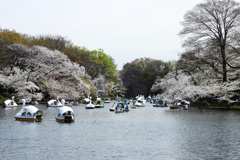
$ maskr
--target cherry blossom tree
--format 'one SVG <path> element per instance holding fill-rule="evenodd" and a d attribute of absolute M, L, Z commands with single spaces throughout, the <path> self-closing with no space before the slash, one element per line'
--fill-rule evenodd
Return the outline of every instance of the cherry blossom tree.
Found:
<path fill-rule="evenodd" d="M 182 71 L 178 71 L 177 75 L 175 70 L 170 71 L 165 77 L 161 79 L 157 79 L 151 89 L 153 91 L 157 91 L 161 90 L 163 91 L 161 95 L 163 98 L 171 102 L 178 100 L 185 99 L 189 99 L 193 101 L 197 100 L 201 98 L 211 98 L 216 97 L 220 100 L 225 100 L 229 102 L 233 102 L 235 101 L 231 98 L 234 96 L 234 92 L 238 90 L 240 90 L 239 85 L 240 87 L 240 81 L 238 80 L 230 82 L 227 82 L 223 84 L 221 83 L 217 83 L 217 81 L 213 79 L 209 80 L 208 79 L 208 83 L 206 83 L 206 77 L 201 76 L 197 74 L 192 76 L 201 77 L 198 81 L 199 85 L 195 85 L 195 84 L 191 76 L 187 75 L 186 74 L 186 73 Z"/>
<path fill-rule="evenodd" d="M 20 98 L 24 98 L 30 101 L 31 99 L 35 98 L 39 99 L 43 98 L 43 93 L 47 94 L 50 98 L 54 98 L 60 96 L 63 98 L 78 98 L 85 95 L 89 95 L 90 90 L 94 87 L 91 81 L 91 77 L 85 73 L 85 68 L 81 67 L 77 64 L 70 61 L 67 56 L 56 50 L 51 50 L 44 47 L 38 46 L 34 46 L 30 47 L 20 44 L 13 44 L 8 47 L 14 58 L 15 66 L 11 67 L 4 68 L 4 70 L 0 72 L 0 84 L 5 86 L 6 88 L 9 87 L 14 88 L 16 95 Z"/>
<path fill-rule="evenodd" d="M 191 10 L 187 12 L 184 16 L 184 20 L 182 23 L 183 27 L 184 27 L 180 34 L 186 36 L 185 42 L 184 42 L 183 46 L 190 48 L 196 48 L 200 47 L 205 49 L 212 54 L 219 58 L 219 68 L 215 66 L 215 70 L 221 74 L 223 83 L 228 81 L 228 65 L 231 64 L 227 56 L 229 48 L 233 45 L 231 39 L 237 34 L 239 34 L 240 16 L 240 3 L 233 0 L 208 0 L 204 3 L 201 3 L 197 5 Z"/>
<path fill-rule="evenodd" d="M 94 85 L 96 88 L 96 95 L 99 96 L 106 96 L 112 91 L 114 86 L 113 82 L 110 82 L 106 80 L 105 76 L 104 76 L 100 74 L 99 73 L 98 77 L 97 77 L 92 81 Z"/>

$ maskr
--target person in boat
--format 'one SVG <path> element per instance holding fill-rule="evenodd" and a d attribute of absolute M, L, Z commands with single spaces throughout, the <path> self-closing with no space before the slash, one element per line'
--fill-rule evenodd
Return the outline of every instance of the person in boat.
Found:
<path fill-rule="evenodd" d="M 120 110 L 120 108 L 118 104 L 115 108 L 116 111 Z"/>
<path fill-rule="evenodd" d="M 167 106 L 167 101 L 165 101 L 164 104 L 164 106 Z"/>
<path fill-rule="evenodd" d="M 118 104 L 116 107 L 117 112 L 118 111 L 122 109 L 122 104 Z"/>
<path fill-rule="evenodd" d="M 120 106 L 123 110 L 124 107 L 124 104 L 120 104 Z"/>
<path fill-rule="evenodd" d="M 133 100 L 133 105 L 135 105 L 136 100 Z"/>

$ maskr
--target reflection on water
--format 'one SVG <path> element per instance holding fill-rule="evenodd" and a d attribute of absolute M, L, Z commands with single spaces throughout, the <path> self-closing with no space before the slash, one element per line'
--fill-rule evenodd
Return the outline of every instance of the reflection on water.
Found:
<path fill-rule="evenodd" d="M 176 111 L 169 110 L 168 108 L 156 108 L 149 104 L 145 107 L 134 109 L 127 113 L 122 113 L 116 114 L 108 109 L 112 104 L 105 104 L 105 108 L 90 110 L 86 110 L 84 105 L 72 107 L 75 113 L 75 123 L 67 124 L 58 123 L 54 120 L 57 113 L 57 108 L 46 108 L 45 105 L 37 105 L 38 108 L 43 110 L 44 114 L 44 119 L 41 123 L 35 122 L 27 122 L 15 121 L 14 116 L 20 109 L 20 107 L 9 109 L 0 108 L 0 139 L 1 143 L 0 148 L 1 159 L 61 159 L 65 157 L 65 159 L 105 159 L 103 160 L 112 159 L 134 159 L 182 159 L 186 160 L 199 159 L 239 159 L 240 147 L 240 135 L 238 132 L 240 129 L 240 111 L 230 111 L 212 110 L 191 108 L 191 110 L 187 111 L 180 110 Z"/>

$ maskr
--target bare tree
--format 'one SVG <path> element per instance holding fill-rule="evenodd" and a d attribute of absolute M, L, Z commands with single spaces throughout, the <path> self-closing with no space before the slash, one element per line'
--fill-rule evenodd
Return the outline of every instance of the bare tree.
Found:
<path fill-rule="evenodd" d="M 184 22 L 183 20 L 182 24 L 184 28 L 179 34 L 187 36 L 183 45 L 184 47 L 191 48 L 195 48 L 199 47 L 204 48 L 205 52 L 217 53 L 221 58 L 221 69 L 222 81 L 225 82 L 227 81 L 227 74 L 228 70 L 227 69 L 229 63 L 227 56 L 227 52 L 230 47 L 230 42 L 231 44 L 230 37 L 239 32 L 240 20 L 240 4 L 232 0 L 206 0 L 206 3 L 201 3 L 197 5 L 191 10 L 186 13 L 184 17 Z"/>

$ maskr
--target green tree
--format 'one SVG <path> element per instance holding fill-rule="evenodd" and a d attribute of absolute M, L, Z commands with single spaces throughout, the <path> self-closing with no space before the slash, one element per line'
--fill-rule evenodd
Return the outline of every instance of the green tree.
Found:
<path fill-rule="evenodd" d="M 143 95 L 148 96 L 149 94 L 153 94 L 155 93 L 151 92 L 151 88 L 157 78 L 161 78 L 169 72 L 172 68 L 172 66 L 170 62 L 164 62 L 160 60 L 156 60 L 149 58 L 140 58 L 124 65 L 123 69 L 120 74 L 123 82 L 124 87 L 127 89 L 126 94 L 127 97 L 131 97 L 139 95 Z"/>
<path fill-rule="evenodd" d="M 0 29 L 0 68 L 1 70 L 6 67 L 9 66 L 13 66 L 15 62 L 14 61 L 14 57 L 12 53 L 8 50 L 8 45 L 15 43 L 23 43 L 21 44 L 27 43 L 26 36 L 25 34 L 25 36 L 13 30 L 14 31 L 11 31 L 7 29 Z"/>
<path fill-rule="evenodd" d="M 57 50 L 63 52 L 64 52 L 67 46 L 71 44 L 71 42 L 67 40 L 63 37 L 58 35 L 54 36 L 50 35 L 44 35 L 46 36 L 41 35 L 40 36 L 34 37 L 29 38 L 28 40 L 28 44 L 31 45 L 38 45 L 48 48 L 52 50 Z"/>
<path fill-rule="evenodd" d="M 105 55 L 104 51 L 101 49 L 97 50 L 93 50 L 92 52 L 96 57 L 97 58 L 92 61 L 95 62 L 98 68 L 97 67 L 98 73 L 99 73 L 103 75 L 109 80 L 115 81 L 115 83 L 117 79 L 116 78 L 116 66 L 114 62 L 113 58 L 106 54 Z"/>
<path fill-rule="evenodd" d="M 145 86 L 143 86 L 144 81 L 143 79 L 143 75 L 141 69 L 134 64 L 132 63 L 128 63 L 123 66 L 123 70 L 121 72 L 121 78 L 123 82 L 123 86 L 126 87 L 127 90 L 125 94 L 126 97 L 133 97 L 140 94 L 142 95 L 146 94 L 147 90 L 145 90 Z"/>

